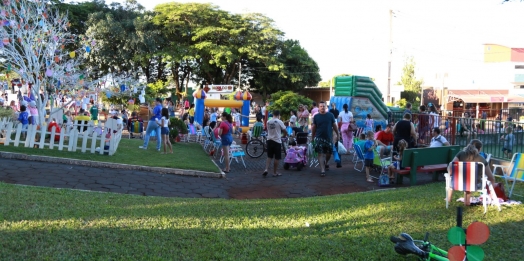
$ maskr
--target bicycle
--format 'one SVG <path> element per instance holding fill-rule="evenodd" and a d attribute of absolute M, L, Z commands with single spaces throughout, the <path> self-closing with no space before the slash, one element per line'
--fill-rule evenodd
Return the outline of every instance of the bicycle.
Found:
<path fill-rule="evenodd" d="M 258 158 L 262 156 L 265 151 L 267 151 L 267 133 L 263 132 L 260 136 L 261 137 L 257 137 L 251 138 L 251 139 L 246 145 L 245 150 L 248 155 L 252 158 Z M 282 150 L 284 154 L 285 155 L 286 155 L 288 146 L 288 139 L 286 136 L 285 138 L 281 138 Z"/>
<path fill-rule="evenodd" d="M 428 261 L 432 260 L 443 261 L 448 261 L 448 252 L 444 250 L 439 248 L 428 241 L 429 233 L 426 233 L 424 240 L 414 240 L 409 234 L 405 233 L 401 233 L 399 237 L 392 236 L 390 239 L 393 243 L 396 243 L 395 247 L 395 251 L 399 254 L 404 255 L 412 254 L 418 256 L 420 261 Z"/>
<path fill-rule="evenodd" d="M 391 242 L 395 243 L 395 252 L 402 255 L 413 255 L 418 256 L 418 260 L 423 261 L 429 261 L 433 260 L 440 261 L 449 261 L 448 256 L 448 252 L 434 245 L 428 241 L 429 234 L 427 231 L 423 240 L 414 240 L 409 234 L 405 233 L 401 233 L 399 237 L 393 236 L 389 237 Z M 457 210 L 457 227 L 462 227 L 462 208 L 459 207 Z"/>

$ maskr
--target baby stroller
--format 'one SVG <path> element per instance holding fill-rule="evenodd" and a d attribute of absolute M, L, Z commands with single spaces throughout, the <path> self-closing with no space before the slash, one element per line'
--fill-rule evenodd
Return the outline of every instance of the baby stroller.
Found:
<path fill-rule="evenodd" d="M 305 146 L 291 146 L 287 151 L 286 156 L 284 160 L 284 169 L 288 170 L 291 167 L 296 167 L 299 172 L 303 167 L 307 165 L 307 147 Z"/>

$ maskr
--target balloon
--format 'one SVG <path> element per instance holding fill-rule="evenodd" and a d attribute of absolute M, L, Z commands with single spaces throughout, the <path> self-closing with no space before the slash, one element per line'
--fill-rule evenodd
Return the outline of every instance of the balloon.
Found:
<path fill-rule="evenodd" d="M 54 60 L 57 64 L 60 60 L 58 56 L 55 56 Z"/>
<path fill-rule="evenodd" d="M 70 56 L 71 58 L 75 58 L 76 54 L 75 51 L 71 51 L 73 52 L 70 52 Z"/>
<path fill-rule="evenodd" d="M 51 77 L 53 75 L 53 71 L 52 70 L 48 68 L 46 71 L 46 73 L 45 73 L 47 77 Z"/>
<path fill-rule="evenodd" d="M 86 52 L 89 53 L 90 53 L 91 50 L 89 46 L 86 47 Z"/>

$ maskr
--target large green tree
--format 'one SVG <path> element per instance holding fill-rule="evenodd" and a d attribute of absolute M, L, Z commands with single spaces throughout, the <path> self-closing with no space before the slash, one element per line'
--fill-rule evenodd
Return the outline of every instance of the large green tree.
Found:
<path fill-rule="evenodd" d="M 317 63 L 311 58 L 305 49 L 301 47 L 299 41 L 293 40 L 284 40 L 278 47 L 275 57 L 279 66 L 278 68 L 272 67 L 265 68 L 259 63 L 254 61 L 250 69 L 252 77 L 251 82 L 251 87 L 259 91 L 265 98 L 267 94 L 276 92 L 280 90 L 285 90 L 298 91 L 307 86 L 316 86 L 321 80 Z"/>
<path fill-rule="evenodd" d="M 275 56 L 280 39 L 284 34 L 273 25 L 274 21 L 260 14 L 253 14 L 237 15 L 221 10 L 217 6 L 210 4 L 188 3 L 169 3 L 156 6 L 154 10 L 157 14 L 153 21 L 160 26 L 169 44 L 162 50 L 165 60 L 169 65 L 174 84 L 178 91 L 182 92 L 182 86 L 187 86 L 189 80 L 197 82 L 205 81 L 211 84 L 238 84 L 238 71 L 242 69 L 240 82 L 246 83 L 249 76 L 247 67 L 251 61 L 255 61 L 265 68 L 278 68 L 279 65 Z"/>
<path fill-rule="evenodd" d="M 420 96 L 422 92 L 421 86 L 424 81 L 416 79 L 415 72 L 416 65 L 413 57 L 408 57 L 405 62 L 405 64 L 402 70 L 402 74 L 401 79 L 396 85 L 401 85 L 404 87 L 404 91 L 402 94 L 403 98 L 396 103 L 399 105 L 403 105 L 407 102 L 411 102 L 416 109 L 420 103 Z"/>
<path fill-rule="evenodd" d="M 424 82 L 422 80 L 418 80 L 415 75 L 415 70 L 416 64 L 413 57 L 408 57 L 405 62 L 405 64 L 402 70 L 402 74 L 401 79 L 397 84 L 397 85 L 401 85 L 403 86 L 405 91 L 410 91 L 420 93 L 422 92 L 421 86 Z"/>

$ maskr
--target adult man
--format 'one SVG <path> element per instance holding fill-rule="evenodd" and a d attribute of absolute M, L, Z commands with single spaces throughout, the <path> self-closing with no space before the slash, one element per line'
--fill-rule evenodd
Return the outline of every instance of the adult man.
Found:
<path fill-rule="evenodd" d="M 392 146 L 391 145 L 394 140 L 394 136 L 391 130 L 392 130 L 392 126 L 391 125 L 387 125 L 385 130 L 378 132 L 376 140 L 379 145 L 378 147 L 379 155 L 381 158 L 385 155 L 390 155 Z"/>
<path fill-rule="evenodd" d="M 317 103 L 315 102 L 313 102 L 312 105 L 311 113 L 311 117 L 314 117 L 319 111 L 318 106 L 317 108 Z"/>
<path fill-rule="evenodd" d="M 441 133 L 440 129 L 435 127 L 432 131 L 432 136 L 430 144 L 430 147 L 437 147 L 448 146 L 450 145 L 446 138 L 445 137 L 441 135 Z"/>
<path fill-rule="evenodd" d="M 90 109 L 91 119 L 95 125 L 98 125 L 98 106 L 97 104 L 93 104 Z"/>
<path fill-rule="evenodd" d="M 325 102 L 321 101 L 319 104 L 319 112 L 313 118 L 313 122 L 311 126 L 312 133 L 312 137 L 314 137 L 314 141 L 315 145 L 314 148 L 318 155 L 318 159 L 320 163 L 321 171 L 321 176 L 324 177 L 325 175 L 325 170 L 329 168 L 328 162 L 331 156 L 333 148 L 333 139 L 332 134 L 334 130 L 337 136 L 337 140 L 340 139 L 340 134 L 337 126 L 335 120 L 335 118 L 332 113 L 328 112 Z M 326 159 L 322 159 L 324 154 Z"/>
<path fill-rule="evenodd" d="M 0 98 L 0 107 L 3 107 L 4 105 L 4 99 L 2 98 Z"/>
<path fill-rule="evenodd" d="M 284 123 L 280 119 L 280 111 L 276 109 L 273 113 L 273 118 L 267 122 L 267 129 L 268 133 L 267 140 L 267 154 L 266 167 L 263 173 L 264 178 L 268 173 L 268 169 L 271 162 L 274 158 L 273 167 L 273 177 L 281 176 L 283 174 L 277 173 L 278 164 L 281 157 L 282 152 L 281 149 L 282 148 L 281 141 L 282 133 L 284 133 L 284 137 L 288 135 Z"/>
<path fill-rule="evenodd" d="M 469 111 L 464 113 L 464 118 L 460 119 L 460 126 L 459 133 L 462 138 L 464 134 L 465 133 L 469 136 L 471 132 L 472 124 L 472 120 L 470 117 Z"/>
<path fill-rule="evenodd" d="M 335 119 L 338 119 L 338 117 L 340 113 L 337 109 L 336 107 L 336 103 L 332 102 L 334 103 L 331 103 L 331 109 L 328 111 L 330 112 L 334 115 Z"/>
<path fill-rule="evenodd" d="M 412 116 L 412 112 L 411 108 L 412 110 L 412 105 L 411 103 L 407 103 L 406 106 L 406 108 L 403 114 L 403 115 L 406 114 L 410 114 L 410 116 Z M 410 117 L 411 119 L 413 118 L 411 117 Z"/>
<path fill-rule="evenodd" d="M 161 119 L 162 101 L 160 98 L 156 98 L 155 102 L 156 106 L 153 108 L 149 107 L 149 110 L 152 114 L 147 126 L 146 133 L 143 146 L 139 146 L 140 149 L 147 149 L 151 133 L 154 131 L 156 132 L 157 144 L 156 148 L 158 152 L 159 151 L 162 143 L 161 140 L 161 126 L 156 121 Z"/>

